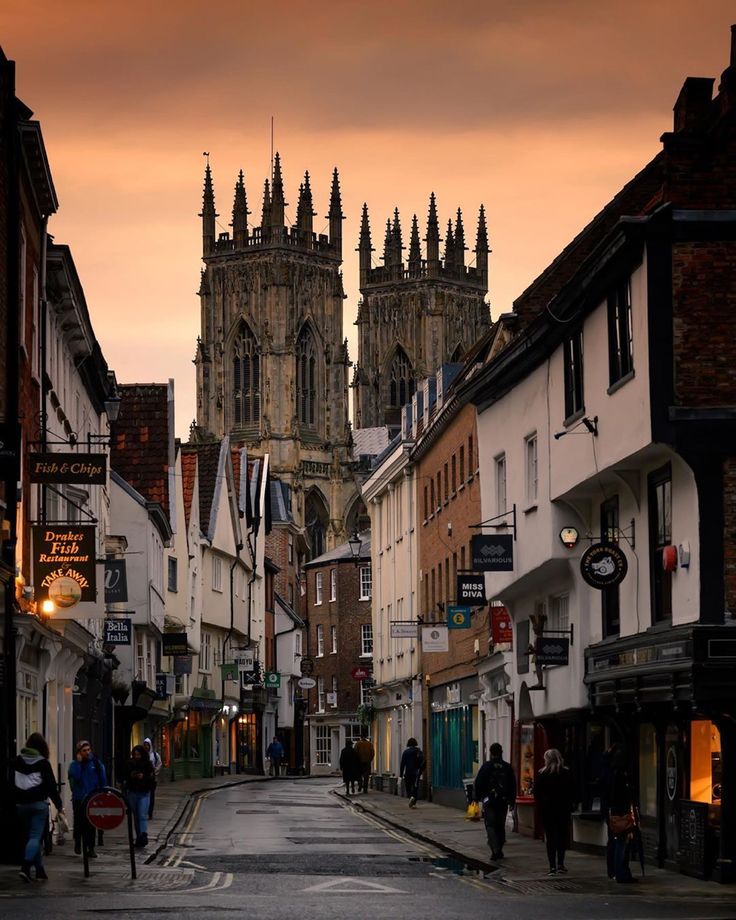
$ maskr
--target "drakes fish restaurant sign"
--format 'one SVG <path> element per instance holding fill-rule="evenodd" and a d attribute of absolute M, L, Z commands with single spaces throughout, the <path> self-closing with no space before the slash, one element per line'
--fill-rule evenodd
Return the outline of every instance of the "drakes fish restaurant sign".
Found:
<path fill-rule="evenodd" d="M 35 595 L 37 600 L 51 599 L 57 608 L 65 609 L 73 607 L 80 602 L 94 602 L 96 598 L 96 527 L 73 524 L 57 528 L 46 525 L 36 525 L 32 527 Z"/>

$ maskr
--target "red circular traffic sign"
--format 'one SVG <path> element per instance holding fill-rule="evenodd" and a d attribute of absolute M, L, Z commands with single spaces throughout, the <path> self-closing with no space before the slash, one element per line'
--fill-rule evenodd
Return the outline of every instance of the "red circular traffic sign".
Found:
<path fill-rule="evenodd" d="M 351 672 L 353 679 L 360 681 L 364 680 L 370 677 L 370 670 L 364 666 L 358 666 L 353 668 Z"/>
<path fill-rule="evenodd" d="M 87 819 L 92 826 L 99 830 L 111 830 L 119 826 L 125 818 L 126 812 L 126 803 L 120 794 L 112 790 L 107 790 L 94 793 L 87 799 L 86 810 Z"/>

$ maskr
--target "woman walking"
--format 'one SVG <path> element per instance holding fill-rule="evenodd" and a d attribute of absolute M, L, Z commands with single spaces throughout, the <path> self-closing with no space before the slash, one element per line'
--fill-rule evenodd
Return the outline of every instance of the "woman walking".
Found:
<path fill-rule="evenodd" d="M 148 753 L 143 745 L 137 745 L 132 748 L 131 757 L 126 766 L 125 777 L 125 786 L 128 802 L 133 813 L 136 833 L 135 846 L 139 848 L 147 846 L 148 842 L 147 830 L 150 795 L 155 779 L 155 772 Z"/>
<path fill-rule="evenodd" d="M 360 765 L 357 753 L 351 740 L 347 739 L 344 747 L 340 754 L 339 765 L 342 772 L 346 795 L 354 794 L 356 785 L 359 781 L 360 771 Z"/>
<path fill-rule="evenodd" d="M 48 760 L 49 752 L 48 746 L 41 733 L 32 733 L 20 753 L 13 761 L 16 808 L 25 832 L 26 841 L 23 862 L 19 874 L 27 884 L 32 880 L 31 866 L 35 867 L 37 880 L 47 880 L 42 860 L 42 841 L 45 830 L 48 826 L 49 810 L 47 799 L 51 799 L 59 812 L 63 814 L 63 807 L 53 770 Z"/>
<path fill-rule="evenodd" d="M 549 863 L 549 875 L 568 872 L 565 864 L 565 853 L 569 846 L 569 833 L 574 794 L 571 773 L 564 765 L 563 758 L 557 749 L 548 749 L 544 755 L 545 766 L 538 772 L 534 787 L 534 797 L 539 809 L 540 818 L 543 826 Z"/>
<path fill-rule="evenodd" d="M 403 752 L 400 764 L 400 777 L 404 779 L 406 791 L 409 801 L 409 807 L 415 808 L 418 796 L 419 780 L 424 768 L 425 761 L 424 756 L 415 738 L 410 738 L 407 743 L 407 747 Z"/>

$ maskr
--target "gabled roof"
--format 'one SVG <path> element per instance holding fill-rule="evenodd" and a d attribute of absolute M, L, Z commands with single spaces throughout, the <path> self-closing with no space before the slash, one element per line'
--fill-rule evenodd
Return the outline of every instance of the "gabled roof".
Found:
<path fill-rule="evenodd" d="M 270 496 L 271 518 L 274 524 L 292 523 L 294 519 L 292 514 L 288 507 L 288 497 L 289 485 L 278 480 L 271 480 L 270 485 Z"/>
<path fill-rule="evenodd" d="M 364 456 L 370 456 L 374 457 L 380 454 L 388 446 L 389 440 L 389 430 L 387 426 L 379 426 L 377 427 L 359 428 L 352 432 L 353 445 L 352 452 L 354 458 L 358 458 Z"/>
<path fill-rule="evenodd" d="M 118 384 L 121 401 L 118 419 L 112 426 L 111 467 L 149 502 L 158 502 L 170 518 L 168 483 L 170 422 L 169 415 L 169 388 L 167 384 Z"/>
<path fill-rule="evenodd" d="M 277 612 L 282 612 L 298 626 L 302 627 L 306 626 L 304 622 L 287 602 L 276 592 L 274 592 L 274 598 Z"/>
<path fill-rule="evenodd" d="M 191 516 L 191 512 L 197 468 L 197 457 L 196 453 L 181 451 L 181 460 L 183 483 L 183 494 L 184 508 L 187 531 L 188 532 Z"/>
<path fill-rule="evenodd" d="M 312 560 L 305 564 L 304 568 L 312 568 L 331 563 L 350 562 L 354 561 L 349 541 L 346 542 Z M 361 541 L 361 547 L 357 558 L 361 561 L 370 562 L 371 554 L 371 531 L 367 530 L 359 533 L 358 535 Z"/>
<path fill-rule="evenodd" d="M 196 457 L 198 476 L 198 489 L 200 524 L 201 531 L 209 536 L 212 523 L 211 519 L 214 497 L 217 490 L 222 444 L 219 440 L 196 444 L 187 444 L 182 446 L 182 463 L 184 467 L 185 457 Z"/>

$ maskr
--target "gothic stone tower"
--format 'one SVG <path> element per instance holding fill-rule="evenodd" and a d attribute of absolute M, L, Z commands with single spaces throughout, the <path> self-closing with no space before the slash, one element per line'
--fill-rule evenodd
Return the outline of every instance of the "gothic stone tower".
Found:
<path fill-rule="evenodd" d="M 243 172 L 236 180 L 231 232 L 216 233 L 215 195 L 209 162 L 205 172 L 202 222 L 204 267 L 201 278 L 201 331 L 195 358 L 197 381 L 197 424 L 192 436 L 199 439 L 229 435 L 234 443 L 244 443 L 254 455 L 270 453 L 273 474 L 293 487 L 295 521 L 304 528 L 313 556 L 345 537 L 345 512 L 356 491 L 347 467 L 350 432 L 348 417 L 348 353 L 342 330 L 343 288 L 341 272 L 343 219 L 338 173 L 334 170 L 328 216 L 330 236 L 314 233 L 312 192 L 308 172 L 300 186 L 294 226 L 286 226 L 281 162 L 277 152 L 270 182 L 266 179 L 260 227 L 250 223 Z"/>
<path fill-rule="evenodd" d="M 359 353 L 352 384 L 354 388 L 354 424 L 356 428 L 399 424 L 401 407 L 411 399 L 417 381 L 436 372 L 443 363 L 457 360 L 484 333 L 490 322 L 489 309 L 484 300 L 488 290 L 488 239 L 484 209 L 481 204 L 475 248 L 476 266 L 465 266 L 465 236 L 461 211 L 457 211 L 455 226 L 449 221 L 445 239 L 444 260 L 440 259 L 440 238 L 435 196 L 431 193 L 426 238 L 426 258 L 422 257 L 417 216 L 413 216 L 407 264 L 403 260 L 402 230 L 398 210 L 394 211 L 393 221 L 387 221 L 382 266 L 373 268 L 371 262 L 372 247 L 367 205 L 363 207 L 359 247 L 361 301 L 358 308 Z"/>

